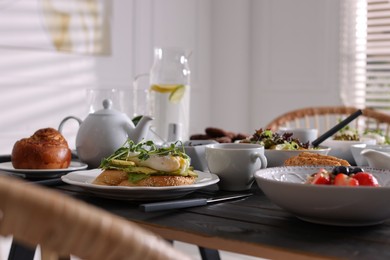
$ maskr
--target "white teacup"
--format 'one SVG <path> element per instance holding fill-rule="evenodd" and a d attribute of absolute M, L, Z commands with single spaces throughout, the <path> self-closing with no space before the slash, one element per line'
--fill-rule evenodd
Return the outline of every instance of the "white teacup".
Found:
<path fill-rule="evenodd" d="M 218 185 L 221 190 L 235 191 L 246 190 L 250 189 L 254 181 L 254 174 L 258 169 L 267 167 L 267 160 L 264 154 L 264 148 L 262 145 L 254 144 L 232 143 L 220 143 L 216 144 L 211 144 L 206 146 L 206 158 L 210 172 L 216 174 L 220 179 Z"/>
<path fill-rule="evenodd" d="M 305 143 L 309 142 L 310 143 L 316 139 L 317 139 L 318 135 L 318 129 L 314 128 L 291 128 L 283 127 L 278 130 L 278 133 L 281 134 L 288 132 L 293 134 L 292 137 L 298 139 L 301 143 Z"/>

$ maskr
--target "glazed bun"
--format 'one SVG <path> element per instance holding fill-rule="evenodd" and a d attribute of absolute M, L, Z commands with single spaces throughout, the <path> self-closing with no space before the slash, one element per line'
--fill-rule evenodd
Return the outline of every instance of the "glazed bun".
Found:
<path fill-rule="evenodd" d="M 93 182 L 93 184 L 101 185 L 116 186 L 129 186 L 133 187 L 138 186 L 136 187 L 142 186 L 153 187 L 174 186 L 189 185 L 195 183 L 197 177 L 189 176 L 165 175 L 159 175 L 151 176 L 147 178 L 141 180 L 135 183 L 130 182 L 128 179 L 128 173 L 124 171 L 116 170 L 104 170 Z"/>
<path fill-rule="evenodd" d="M 30 137 L 21 139 L 15 143 L 12 151 L 11 158 L 12 164 L 15 169 L 63 169 L 69 167 L 71 159 L 71 151 L 65 138 L 56 130 L 52 128 L 44 128 L 37 131 Z"/>

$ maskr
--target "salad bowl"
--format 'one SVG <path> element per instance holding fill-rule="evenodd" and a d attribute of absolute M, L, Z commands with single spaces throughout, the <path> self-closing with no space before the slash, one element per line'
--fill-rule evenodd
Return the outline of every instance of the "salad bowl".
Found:
<path fill-rule="evenodd" d="M 321 168 L 332 171 L 333 167 L 298 166 L 294 167 L 279 167 L 263 169 L 258 170 L 255 174 L 255 178 L 258 185 L 267 197 L 277 205 L 293 214 L 300 219 L 306 221 L 319 224 L 342 226 L 363 226 L 379 224 L 390 218 L 390 207 L 388 207 L 388 199 L 390 196 L 390 170 L 380 170 L 372 168 L 365 168 L 364 170 L 372 174 L 377 179 L 380 186 L 378 187 L 358 186 L 354 187 L 327 185 L 313 185 L 305 183 L 308 176 L 316 172 Z"/>
<path fill-rule="evenodd" d="M 264 153 L 267 159 L 267 167 L 272 167 L 283 166 L 285 161 L 286 160 L 303 152 L 308 152 L 321 154 L 326 155 L 329 153 L 330 149 L 329 147 L 321 146 L 315 148 L 311 147 L 309 142 L 303 143 L 299 139 L 295 138 L 293 133 L 289 132 L 275 132 L 269 129 L 259 129 L 249 138 L 241 142 L 246 142 L 258 144 L 263 145 L 265 149 Z"/>

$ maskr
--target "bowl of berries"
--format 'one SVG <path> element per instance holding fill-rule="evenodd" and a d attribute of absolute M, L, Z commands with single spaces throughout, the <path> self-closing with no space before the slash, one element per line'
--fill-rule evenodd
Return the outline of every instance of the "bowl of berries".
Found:
<path fill-rule="evenodd" d="M 334 167 L 330 166 L 323 167 L 317 166 L 292 166 L 288 167 L 277 167 L 258 170 L 255 174 L 256 181 L 259 186 L 267 197 L 277 205 L 293 214 L 300 219 L 306 221 L 319 224 L 342 226 L 364 226 L 380 224 L 390 217 L 390 207 L 388 207 L 388 199 L 390 196 L 390 170 L 382 170 L 371 168 L 365 168 L 350 166 L 338 166 Z"/>

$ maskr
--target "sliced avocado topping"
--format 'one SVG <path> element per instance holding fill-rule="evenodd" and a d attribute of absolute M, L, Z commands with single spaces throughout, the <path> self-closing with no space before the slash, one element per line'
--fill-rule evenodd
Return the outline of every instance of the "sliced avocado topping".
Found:
<path fill-rule="evenodd" d="M 121 160 L 117 159 L 113 159 L 111 162 L 112 165 L 121 166 L 135 166 L 135 163 L 133 161 Z"/>
<path fill-rule="evenodd" d="M 129 169 L 124 170 L 129 173 L 137 173 L 149 175 L 158 173 L 158 171 L 154 169 L 147 167 L 139 166 L 136 166 L 132 167 L 127 168 Z"/>
<path fill-rule="evenodd" d="M 150 175 L 139 173 L 131 173 L 133 174 L 128 174 L 128 181 L 132 183 L 136 183 L 140 181 L 149 177 L 150 177 Z"/>

